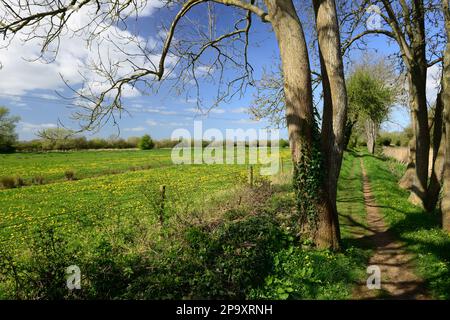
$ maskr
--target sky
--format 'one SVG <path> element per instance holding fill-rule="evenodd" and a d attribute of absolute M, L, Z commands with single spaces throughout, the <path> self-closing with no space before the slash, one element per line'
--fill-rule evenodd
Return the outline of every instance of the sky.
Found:
<path fill-rule="evenodd" d="M 82 36 L 62 35 L 59 52 L 53 62 L 32 61 L 41 53 L 38 41 L 23 42 L 16 38 L 6 47 L 4 39 L 0 51 L 0 104 L 8 107 L 13 115 L 18 115 L 21 119 L 17 127 L 20 140 L 34 139 L 36 132 L 41 129 L 56 127 L 61 123 L 68 128 L 78 129 L 77 123 L 70 119 L 72 113 L 77 110 L 66 97 L 70 97 L 72 93 L 63 80 L 64 79 L 74 87 L 79 87 L 84 78 L 95 84 L 98 80 L 94 74 L 85 71 L 85 67 L 92 59 L 96 59 L 98 51 L 93 45 L 87 46 Z M 242 96 L 238 96 L 211 109 L 207 115 L 202 113 L 214 105 L 217 85 L 199 77 L 203 110 L 198 111 L 195 87 L 192 83 L 188 83 L 185 90 L 178 92 L 172 88 L 173 78 L 161 85 L 158 91 L 150 90 L 145 91 L 128 88 L 124 94 L 123 105 L 127 111 L 118 121 L 119 129 L 109 124 L 97 132 L 85 133 L 87 137 L 106 137 L 119 134 L 124 138 L 149 134 L 156 139 L 169 138 L 174 130 L 180 128 L 192 129 L 194 120 L 202 120 L 204 129 L 217 128 L 223 132 L 227 129 L 235 129 L 264 128 L 271 124 L 264 120 L 254 121 L 248 113 L 248 109 L 254 98 L 255 88 L 249 87 Z M 116 27 L 104 36 L 113 38 L 116 33 L 125 36 L 133 34 L 138 35 L 140 41 L 154 43 L 154 48 L 160 46 L 162 32 L 161 25 L 170 21 L 174 13 L 173 9 L 161 8 L 159 0 L 150 0 L 136 21 L 130 21 L 131 28 L 126 30 Z M 278 47 L 273 33 L 268 25 L 262 23 L 255 18 L 250 38 L 249 57 L 254 70 L 254 79 L 260 79 L 264 70 L 276 70 L 279 63 Z M 403 107 L 394 107 L 390 122 L 383 124 L 383 129 L 391 131 L 400 130 L 409 124 L 408 111 Z M 226 28 L 236 19 L 236 9 L 221 7 L 216 9 L 217 23 L 217 32 Z M 388 55 L 397 49 L 392 43 L 388 44 L 384 37 L 371 37 L 368 45 L 378 50 L 378 56 Z M 122 53 L 98 39 L 102 56 L 120 60 Z M 429 79 L 427 86 L 430 99 L 436 95 L 436 89 L 438 66 L 429 69 Z M 203 23 L 207 6 L 200 6 L 186 17 L 186 21 Z M 88 17 L 84 12 L 78 12 L 72 22 L 74 28 L 83 24 Z M 126 43 L 118 43 L 121 48 L 134 53 L 133 49 Z M 286 130 L 282 130 L 281 136 L 286 137 Z M 354 53 L 356 61 L 361 53 Z M 183 30 L 189 32 L 189 24 Z M 174 37 L 183 36 L 182 31 Z M 224 76 L 232 76 L 230 71 Z M 169 58 L 168 64 L 173 63 Z"/>

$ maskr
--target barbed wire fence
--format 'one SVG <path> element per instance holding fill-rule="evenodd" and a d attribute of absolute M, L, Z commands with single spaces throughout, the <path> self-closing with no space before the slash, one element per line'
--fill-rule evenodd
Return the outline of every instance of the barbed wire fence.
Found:
<path fill-rule="evenodd" d="M 170 210 L 175 211 L 184 206 L 184 210 L 199 208 L 215 199 L 215 195 L 221 188 L 216 189 L 211 192 L 207 185 L 193 183 L 189 184 L 187 190 L 182 191 L 175 181 L 168 183 L 151 182 L 147 185 L 132 189 L 133 191 L 119 197 L 113 193 L 102 194 L 98 193 L 97 203 L 85 203 L 81 208 L 75 209 L 69 204 L 65 204 L 64 199 L 58 204 L 59 208 L 48 214 L 21 217 L 20 213 L 16 213 L 12 221 L 5 222 L 4 218 L 0 220 L 0 244 L 19 247 L 34 240 L 39 230 L 50 227 L 56 230 L 63 230 L 67 233 L 71 232 L 76 235 L 90 228 L 99 227 L 116 219 L 117 224 L 127 219 L 133 219 L 133 215 L 146 214 L 156 223 L 163 224 L 165 219 L 164 212 Z M 218 184 L 232 188 L 245 186 L 254 187 L 261 176 L 258 172 L 259 166 L 250 165 L 246 164 L 232 172 L 220 173 L 216 172 L 207 176 L 206 181 L 213 181 Z M 75 188 L 69 191 L 63 190 L 49 190 L 45 194 L 31 193 L 27 194 L 29 202 L 38 199 L 45 203 L 46 199 L 57 198 L 61 199 L 82 198 L 85 192 L 96 194 L 95 188 L 88 190 L 79 190 Z M 292 162 L 286 158 L 280 160 L 279 174 L 289 174 L 292 170 Z M 38 207 L 34 207 L 36 212 L 40 211 Z"/>

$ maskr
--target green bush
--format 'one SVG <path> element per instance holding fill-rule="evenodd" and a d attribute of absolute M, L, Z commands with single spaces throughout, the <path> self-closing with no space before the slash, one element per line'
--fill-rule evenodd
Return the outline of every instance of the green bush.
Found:
<path fill-rule="evenodd" d="M 24 179 L 22 177 L 18 176 L 16 176 L 15 179 L 15 186 L 18 187 L 22 187 L 26 185 Z"/>
<path fill-rule="evenodd" d="M 44 183 L 44 177 L 41 175 L 37 175 L 32 178 L 32 184 L 39 185 L 45 184 Z"/>
<path fill-rule="evenodd" d="M 70 170 L 66 171 L 65 170 L 64 176 L 65 174 L 65 178 L 69 181 L 72 181 L 76 179 L 75 174 L 75 172 Z"/>
<path fill-rule="evenodd" d="M 14 178 L 12 177 L 2 177 L 0 180 L 0 182 L 3 188 L 8 189 L 17 187 L 16 186 L 16 182 Z"/>
<path fill-rule="evenodd" d="M 346 299 L 352 296 L 350 283 L 355 283 L 362 275 L 360 265 L 365 265 L 367 258 L 367 253 L 359 249 L 351 248 L 342 253 L 333 253 L 329 251 L 323 251 L 304 249 L 297 247 L 291 247 L 278 253 L 274 259 L 274 272 L 266 278 L 263 286 L 253 290 L 249 296 L 250 299 Z"/>
<path fill-rule="evenodd" d="M 141 150 L 149 150 L 154 148 L 154 143 L 152 139 L 149 135 L 144 135 L 139 142 L 139 145 L 138 145 Z"/>
<path fill-rule="evenodd" d="M 383 146 L 390 146 L 392 141 L 391 138 L 387 137 L 381 139 L 380 140 L 379 144 Z"/>
<path fill-rule="evenodd" d="M 279 147 L 284 148 L 290 147 L 289 146 L 289 141 L 284 139 L 280 139 L 279 143 Z"/>
<path fill-rule="evenodd" d="M 6 248 L 0 251 L 0 279 L 5 278 L 1 288 L 8 292 L 9 298 L 22 299 L 65 299 L 73 297 L 76 292 L 69 291 L 66 286 L 66 267 L 73 265 L 78 265 L 79 262 L 76 256 L 76 248 L 67 246 L 67 243 L 50 228 L 44 228 L 36 232 L 32 238 L 30 249 L 30 257 L 26 260 L 22 260 L 14 259 L 12 253 Z M 9 275 L 14 275 L 11 277 L 6 277 Z"/>
<path fill-rule="evenodd" d="M 193 299 L 244 299 L 253 287 L 257 286 L 268 275 L 272 268 L 272 261 L 276 252 L 286 246 L 287 240 L 286 235 L 269 215 L 247 217 L 237 221 L 227 221 L 213 229 L 206 225 L 192 225 L 187 227 L 183 233 L 183 239 L 181 247 L 175 246 L 160 259 L 149 259 L 144 264 L 153 271 L 144 275 L 129 286 L 127 297 L 153 299 L 180 299 L 184 298 Z"/>
<path fill-rule="evenodd" d="M 172 148 L 177 145 L 180 141 L 168 139 L 163 139 L 155 142 L 155 147 L 158 148 Z"/>

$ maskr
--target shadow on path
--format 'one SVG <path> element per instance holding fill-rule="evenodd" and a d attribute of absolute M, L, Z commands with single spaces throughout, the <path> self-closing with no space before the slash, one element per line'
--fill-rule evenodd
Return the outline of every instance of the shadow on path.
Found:
<path fill-rule="evenodd" d="M 429 299 L 424 286 L 424 281 L 414 274 L 413 257 L 404 250 L 404 244 L 397 240 L 395 236 L 388 229 L 372 194 L 369 180 L 366 173 L 362 158 L 361 163 L 363 178 L 363 187 L 366 210 L 367 210 L 367 220 L 368 228 L 366 228 L 367 234 L 358 240 L 370 244 L 374 249 L 374 253 L 369 261 L 369 265 L 374 265 L 379 267 L 381 272 L 381 289 L 375 289 L 369 290 L 365 282 L 360 284 L 356 287 L 353 295 L 355 299 Z"/>

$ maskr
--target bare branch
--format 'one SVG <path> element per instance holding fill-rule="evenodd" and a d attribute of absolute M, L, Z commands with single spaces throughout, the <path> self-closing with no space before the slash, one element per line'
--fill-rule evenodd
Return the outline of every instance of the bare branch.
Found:
<path fill-rule="evenodd" d="M 342 46 L 342 54 L 344 54 L 349 47 L 356 41 L 362 38 L 367 35 L 372 34 L 381 34 L 393 39 L 395 39 L 395 37 L 393 33 L 387 30 L 376 29 L 372 29 L 370 30 L 366 30 L 362 32 L 350 39 L 344 42 Z"/>

